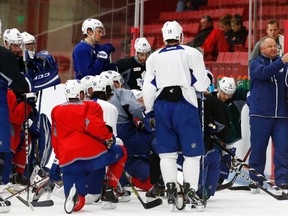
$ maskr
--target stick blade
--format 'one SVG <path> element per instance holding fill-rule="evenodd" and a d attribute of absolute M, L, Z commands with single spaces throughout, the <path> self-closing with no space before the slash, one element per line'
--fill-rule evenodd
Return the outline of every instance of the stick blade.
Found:
<path fill-rule="evenodd" d="M 143 203 L 143 205 L 145 209 L 149 209 L 153 208 L 162 204 L 162 199 L 158 198 L 157 199 L 150 201 L 152 202 Z"/>
<path fill-rule="evenodd" d="M 54 204 L 53 200 L 45 200 L 43 201 L 31 202 L 32 206 L 35 207 L 47 207 L 55 205 Z"/>

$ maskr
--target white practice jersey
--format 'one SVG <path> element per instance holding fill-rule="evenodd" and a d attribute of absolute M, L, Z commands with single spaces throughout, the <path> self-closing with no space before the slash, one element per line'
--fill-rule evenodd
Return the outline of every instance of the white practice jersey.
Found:
<path fill-rule="evenodd" d="M 116 127 L 118 116 L 118 111 L 116 107 L 112 104 L 106 101 L 99 99 L 97 99 L 97 102 L 101 107 L 103 111 L 103 118 L 107 125 L 111 126 L 113 130 L 113 133 L 116 138 L 117 135 L 117 127 Z"/>
<path fill-rule="evenodd" d="M 197 49 L 184 45 L 177 45 L 159 49 L 150 55 L 146 63 L 146 72 L 143 89 L 142 93 L 146 108 L 146 112 L 152 111 L 156 97 L 160 94 L 164 87 L 175 86 L 180 86 L 184 97 L 187 101 L 196 107 L 198 107 L 196 93 L 196 91 L 202 92 L 207 90 L 210 83 L 206 70 L 202 54 Z"/>

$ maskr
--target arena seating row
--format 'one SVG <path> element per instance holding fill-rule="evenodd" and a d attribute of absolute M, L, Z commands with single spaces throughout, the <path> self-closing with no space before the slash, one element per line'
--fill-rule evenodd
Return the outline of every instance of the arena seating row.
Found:
<path fill-rule="evenodd" d="M 212 17 L 212 18 L 216 20 L 228 13 L 232 15 L 239 14 L 242 16 L 244 15 L 244 7 L 240 8 L 230 8 L 210 9 L 205 9 L 194 11 L 174 12 L 176 11 L 164 12 L 160 12 L 159 19 L 155 22 L 160 22 L 162 23 L 167 21 L 168 20 L 174 20 L 178 21 L 182 23 L 186 23 L 199 22 L 200 18 L 203 16 L 208 15 Z"/>
<path fill-rule="evenodd" d="M 209 69 L 213 74 L 216 79 L 219 76 L 233 76 L 235 80 L 236 80 L 239 75 L 243 76 L 248 74 L 248 52 L 220 52 L 217 58 L 216 62 L 205 62 L 207 69 Z"/>

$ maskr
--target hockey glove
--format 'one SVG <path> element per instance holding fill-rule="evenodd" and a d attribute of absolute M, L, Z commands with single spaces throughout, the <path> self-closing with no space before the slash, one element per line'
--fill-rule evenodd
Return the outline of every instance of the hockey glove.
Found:
<path fill-rule="evenodd" d="M 60 181 L 61 179 L 61 169 L 59 165 L 59 160 L 56 158 L 55 158 L 49 172 L 49 174 L 51 181 L 56 182 Z"/>
<path fill-rule="evenodd" d="M 113 146 L 115 145 L 116 141 L 115 136 L 114 138 L 114 134 L 111 138 L 111 139 L 105 141 L 105 144 L 108 150 Z"/>
<path fill-rule="evenodd" d="M 152 110 L 151 112 L 147 113 L 143 112 L 144 118 L 144 123 L 146 130 L 150 132 L 154 132 L 155 130 L 155 125 L 156 125 L 154 113 Z"/>
<path fill-rule="evenodd" d="M 208 133 L 208 134 L 212 135 L 217 133 L 217 126 L 213 123 L 211 122 L 207 125 L 206 129 Z"/>
<path fill-rule="evenodd" d="M 26 93 L 26 103 L 32 105 L 33 106 L 37 101 L 37 95 L 33 92 L 29 92 L 31 93 Z"/>
<path fill-rule="evenodd" d="M 27 120 L 29 121 L 29 127 L 28 131 L 29 129 L 29 134 L 30 134 L 32 139 L 36 139 L 40 137 L 40 130 L 38 126 L 37 125 L 37 121 L 32 121 L 31 119 Z"/>
<path fill-rule="evenodd" d="M 111 43 L 107 43 L 103 45 L 102 45 L 97 55 L 97 59 L 101 61 L 109 61 L 110 59 L 110 54 L 115 51 L 115 49 Z"/>

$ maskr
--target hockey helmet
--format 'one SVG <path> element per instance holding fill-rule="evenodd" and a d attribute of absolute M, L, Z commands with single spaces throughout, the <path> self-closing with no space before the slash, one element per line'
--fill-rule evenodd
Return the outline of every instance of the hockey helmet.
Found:
<path fill-rule="evenodd" d="M 106 76 L 114 82 L 118 82 L 121 86 L 124 84 L 123 78 L 122 78 L 121 74 L 113 70 L 107 70 L 109 71 L 105 71 L 101 73 L 102 76 L 102 74 Z"/>
<path fill-rule="evenodd" d="M 22 32 L 21 34 L 23 38 L 23 42 L 25 46 L 27 44 L 31 44 L 34 43 L 32 44 L 36 43 L 36 41 L 35 37 L 27 32 Z"/>
<path fill-rule="evenodd" d="M 92 88 L 92 82 L 94 81 L 95 77 L 96 76 L 88 75 L 84 77 L 81 80 L 81 89 L 84 91 L 85 95 L 89 96 L 89 94 L 88 89 L 91 88 Z"/>
<path fill-rule="evenodd" d="M 69 101 L 69 99 L 73 99 L 77 98 L 80 99 L 80 92 L 82 91 L 81 86 L 81 81 L 76 79 L 72 79 L 74 80 L 67 80 L 64 87 L 65 91 L 65 96 L 67 101 Z"/>
<path fill-rule="evenodd" d="M 93 91 L 95 91 L 106 92 L 107 86 L 110 86 L 111 90 L 114 89 L 114 85 L 113 81 L 107 74 L 107 73 L 102 72 L 99 76 L 95 76 L 97 77 L 92 81 L 92 85 Z"/>
<path fill-rule="evenodd" d="M 91 28 L 94 33 L 96 29 L 97 28 L 102 28 L 103 32 L 103 37 L 106 33 L 103 23 L 97 19 L 89 18 L 90 19 L 86 19 L 83 23 L 82 26 L 82 30 L 83 34 L 88 34 L 88 29 Z"/>
<path fill-rule="evenodd" d="M 236 86 L 234 78 L 230 77 L 223 77 L 220 81 L 219 86 L 220 90 L 224 92 L 226 94 L 230 95 L 234 94 L 236 90 Z"/>
<path fill-rule="evenodd" d="M 143 38 L 137 38 L 135 42 L 134 46 L 136 53 L 140 52 L 141 53 L 147 53 L 151 51 L 151 47 L 149 43 L 145 37 L 141 37 Z"/>
<path fill-rule="evenodd" d="M 143 97 L 142 91 L 137 89 L 133 89 L 130 91 L 132 91 L 136 99 L 137 100 L 141 98 L 142 97 Z"/>
<path fill-rule="evenodd" d="M 21 34 L 18 29 L 14 28 L 11 29 L 6 29 L 3 35 L 4 45 L 9 47 L 5 47 L 8 48 L 9 48 L 11 44 L 23 44 L 23 38 Z M 7 46 L 5 42 L 9 43 L 7 44 Z"/>
<path fill-rule="evenodd" d="M 26 32 L 22 32 L 21 34 L 23 38 L 23 42 L 28 54 L 31 59 L 33 59 L 35 55 L 36 49 L 36 40 L 34 36 Z"/>
<path fill-rule="evenodd" d="M 168 21 L 163 25 L 162 29 L 162 33 L 163 39 L 164 42 L 170 39 L 177 40 L 181 43 L 183 40 L 183 30 L 180 24 L 176 21 Z"/>

